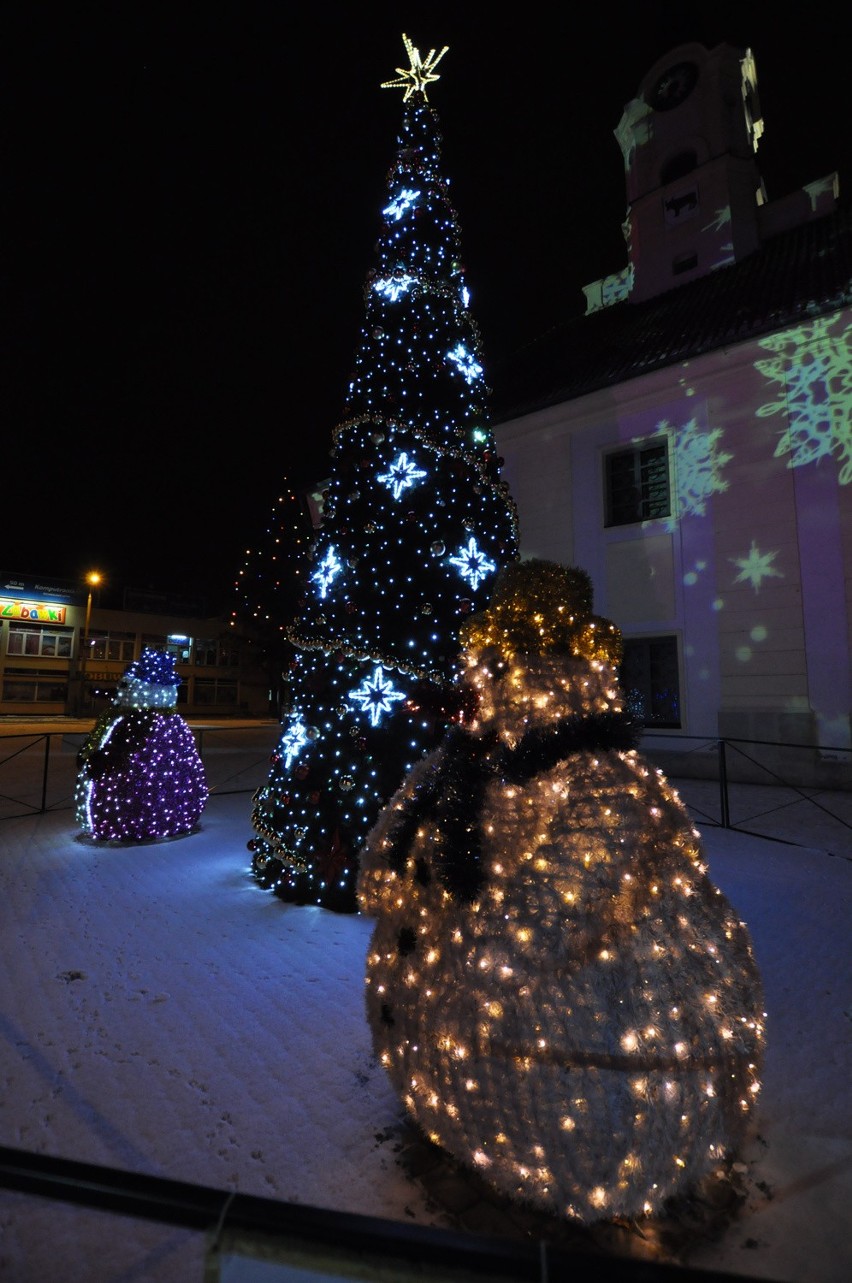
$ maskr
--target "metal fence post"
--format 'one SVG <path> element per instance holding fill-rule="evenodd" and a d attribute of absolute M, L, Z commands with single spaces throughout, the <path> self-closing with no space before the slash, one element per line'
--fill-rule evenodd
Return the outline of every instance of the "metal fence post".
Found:
<path fill-rule="evenodd" d="M 41 802 L 41 813 L 45 813 L 47 809 L 47 795 L 48 779 L 51 733 L 45 734 L 45 748 L 43 774 Z"/>
<path fill-rule="evenodd" d="M 718 740 L 719 778 L 721 822 L 723 828 L 730 828 L 730 821 L 726 758 L 726 745 L 724 740 Z"/>

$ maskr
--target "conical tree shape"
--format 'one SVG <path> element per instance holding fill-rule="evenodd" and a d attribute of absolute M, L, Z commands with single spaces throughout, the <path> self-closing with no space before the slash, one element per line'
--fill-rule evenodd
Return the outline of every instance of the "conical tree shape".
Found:
<path fill-rule="evenodd" d="M 470 308 L 461 257 L 459 225 L 440 166 L 441 138 L 436 114 L 427 100 L 425 85 L 436 78 L 434 52 L 424 62 L 404 36 L 411 66 L 394 85 L 405 88 L 402 125 L 387 184 L 375 265 L 365 284 L 365 313 L 343 418 L 333 434 L 333 459 L 322 528 L 314 544 L 310 587 L 289 635 L 296 649 L 291 706 L 266 784 L 255 794 L 252 817 L 253 870 L 259 881 L 287 900 L 354 912 L 359 848 L 380 811 L 413 764 L 438 742 L 451 715 L 459 629 L 469 613 L 487 605 L 496 570 L 519 555 L 516 509 L 501 474 L 490 422 L 480 334 Z"/>
<path fill-rule="evenodd" d="M 280 718 L 290 708 L 293 648 L 286 632 L 296 613 L 298 601 L 304 593 L 311 567 L 309 554 L 314 532 L 306 503 L 302 502 L 291 488 L 283 486 L 263 529 L 255 531 L 245 551 L 245 561 L 236 578 L 231 623 L 240 625 L 245 638 L 254 646 L 257 661 L 266 667 L 271 707 Z"/>

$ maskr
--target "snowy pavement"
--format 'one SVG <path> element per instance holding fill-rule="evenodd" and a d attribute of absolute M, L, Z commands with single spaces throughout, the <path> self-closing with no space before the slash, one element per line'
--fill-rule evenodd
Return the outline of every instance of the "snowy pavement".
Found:
<path fill-rule="evenodd" d="M 80 837 L 69 810 L 4 820 L 0 831 L 0 1143 L 22 1149 L 411 1225 L 457 1228 L 460 1221 L 431 1198 L 400 1158 L 406 1127 L 399 1103 L 373 1057 L 363 998 L 365 955 L 373 925 L 364 917 L 284 904 L 258 887 L 249 871 L 249 793 L 210 797 L 197 833 L 175 841 L 132 847 L 103 846 Z M 852 1241 L 847 1228 L 852 1189 L 850 914 L 852 858 L 709 826 L 702 832 L 711 875 L 750 927 L 766 990 L 767 1052 L 756 1136 L 742 1156 L 743 1207 L 718 1240 L 694 1243 L 683 1264 L 790 1283 L 834 1283 L 852 1277 Z M 203 1283 L 205 1244 L 201 1234 L 0 1190 L 0 1277 L 14 1283 Z"/>

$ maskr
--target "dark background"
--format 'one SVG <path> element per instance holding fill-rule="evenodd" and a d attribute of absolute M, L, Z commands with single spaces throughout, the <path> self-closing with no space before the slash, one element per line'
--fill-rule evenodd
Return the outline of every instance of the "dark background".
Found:
<path fill-rule="evenodd" d="M 444 168 L 460 223 L 472 307 L 483 336 L 488 381 L 496 391 L 506 356 L 563 317 L 584 312 L 583 286 L 627 265 L 621 226 L 626 210 L 623 158 L 613 130 L 652 63 L 686 40 L 753 49 L 765 130 L 757 156 L 770 201 L 838 169 L 842 193 L 850 172 L 848 43 L 841 37 L 841 5 L 810 4 L 783 17 L 773 4 L 643 4 L 589 8 L 526 4 L 502 13 L 493 4 L 329 4 L 302 8 L 288 3 L 130 3 L 99 5 L 6 4 L 0 26 L 4 67 L 3 260 L 6 329 L 2 397 L 0 570 L 74 580 L 95 566 L 114 584 L 205 594 L 212 609 L 227 608 L 245 549 L 261 539 L 278 496 L 327 476 L 332 433 L 342 410 L 402 107 L 402 91 L 379 88 L 408 62 L 401 36 L 406 32 L 423 53 L 449 45 L 428 95 L 441 120 Z"/>

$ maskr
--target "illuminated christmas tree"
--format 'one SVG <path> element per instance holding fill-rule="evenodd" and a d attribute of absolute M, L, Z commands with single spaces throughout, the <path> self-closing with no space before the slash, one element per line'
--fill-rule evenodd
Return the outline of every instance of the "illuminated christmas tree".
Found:
<path fill-rule="evenodd" d="M 591 582 L 583 570 L 532 559 L 502 569 L 489 606 L 462 629 L 468 716 L 412 772 L 382 814 L 362 849 L 358 885 L 359 908 L 376 920 L 367 958 L 367 1010 L 375 1050 L 412 1117 L 427 1136 L 510 1200 L 580 1222 L 654 1214 L 737 1154 L 755 1109 L 763 1051 L 762 986 L 747 928 L 707 874 L 699 836 L 675 790 L 634 748 L 638 734 L 619 686 L 621 635 L 612 622 L 593 615 Z"/>
<path fill-rule="evenodd" d="M 307 502 L 302 500 L 289 488 L 282 489 L 263 528 L 256 532 L 245 552 L 245 562 L 236 579 L 234 587 L 235 603 L 231 613 L 231 624 L 239 624 L 246 643 L 263 651 L 258 662 L 263 662 L 267 670 L 271 705 L 279 717 L 289 709 L 291 673 L 294 651 L 286 632 L 296 613 L 298 601 L 305 591 L 310 567 L 309 552 L 314 533 Z"/>
<path fill-rule="evenodd" d="M 358 851 L 381 808 L 412 765 L 440 739 L 451 713 L 459 628 L 468 613 L 486 604 L 498 568 L 517 557 L 517 513 L 501 474 L 490 423 L 480 334 L 472 314 L 461 256 L 459 225 L 440 166 L 441 138 L 437 119 L 425 92 L 446 49 L 423 60 L 405 36 L 410 66 L 383 87 L 404 88 L 402 128 L 387 182 L 375 266 L 366 279 L 364 318 L 342 420 L 333 433 L 333 462 L 306 595 L 289 635 L 297 650 L 291 705 L 267 782 L 253 797 L 252 867 L 259 882 L 286 900 L 354 912 Z"/>
<path fill-rule="evenodd" d="M 176 709 L 179 680 L 172 655 L 148 648 L 127 669 L 111 706 L 103 712 L 78 753 L 78 774 L 75 790 L 76 819 L 85 834 L 98 840 L 118 842 L 148 842 L 188 834 L 195 828 L 209 795 L 205 771 L 190 727 Z"/>

